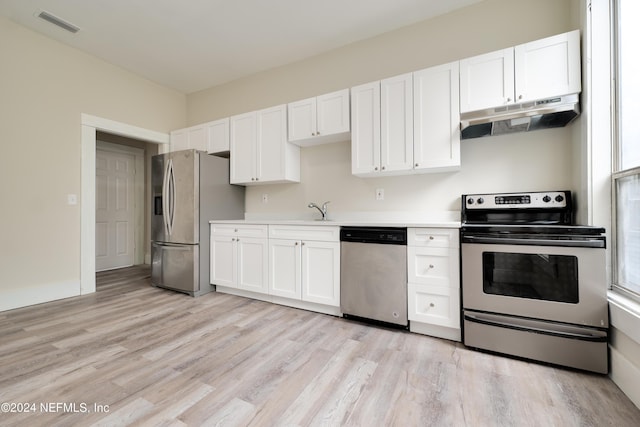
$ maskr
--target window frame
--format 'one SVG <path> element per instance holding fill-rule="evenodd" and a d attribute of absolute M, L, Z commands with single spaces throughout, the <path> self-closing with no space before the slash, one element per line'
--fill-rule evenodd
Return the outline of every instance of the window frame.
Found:
<path fill-rule="evenodd" d="M 612 143 L 611 199 L 612 197 L 611 214 L 612 229 L 611 238 L 612 242 L 611 251 L 612 269 L 611 273 L 612 281 L 610 288 L 615 291 L 640 303 L 640 294 L 620 284 L 619 269 L 618 222 L 618 180 L 631 176 L 640 176 L 640 165 L 625 169 L 621 169 L 622 165 L 621 130 L 621 116 L 619 112 L 621 108 L 621 102 L 619 94 L 620 90 L 620 54 L 619 50 L 620 40 L 619 18 L 620 14 L 620 0 L 611 0 L 610 4 L 611 30 L 611 73 L 613 80 L 613 85 L 611 93 L 612 105 L 612 127 L 611 131 Z"/>

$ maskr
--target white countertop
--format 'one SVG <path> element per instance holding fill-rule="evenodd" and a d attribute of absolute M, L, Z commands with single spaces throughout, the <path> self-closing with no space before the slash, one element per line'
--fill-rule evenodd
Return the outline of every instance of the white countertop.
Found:
<path fill-rule="evenodd" d="M 233 220 L 213 220 L 209 223 L 231 223 L 253 225 L 288 225 L 311 226 L 360 226 L 383 227 L 418 227 L 441 228 L 460 228 L 459 211 L 438 213 L 373 212 L 329 214 L 329 219 L 325 221 L 298 217 L 294 214 L 290 215 L 282 214 L 256 215 L 246 214 L 245 219 Z"/>

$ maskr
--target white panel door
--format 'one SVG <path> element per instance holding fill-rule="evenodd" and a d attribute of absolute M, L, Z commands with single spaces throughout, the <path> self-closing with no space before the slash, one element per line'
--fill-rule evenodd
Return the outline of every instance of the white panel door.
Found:
<path fill-rule="evenodd" d="M 323 95 L 317 97 L 317 135 L 320 136 L 348 132 L 350 128 L 349 115 L 349 90 L 345 89 L 338 91 Z"/>
<path fill-rule="evenodd" d="M 211 234 L 210 263 L 210 283 L 214 285 L 233 287 L 237 287 L 237 249 L 236 238 L 231 236 Z"/>
<path fill-rule="evenodd" d="M 515 54 L 515 85 L 516 102 L 524 102 L 549 97 L 581 92 L 580 51 L 580 33 L 578 29 L 574 31 L 516 46 L 514 50 Z"/>
<path fill-rule="evenodd" d="M 340 304 L 340 242 L 333 242 L 305 241 L 301 243 L 302 255 L 302 299 L 306 301 L 338 307 Z"/>
<path fill-rule="evenodd" d="M 267 239 L 262 239 L 241 237 L 236 239 L 237 249 L 237 286 L 238 288 L 260 293 L 268 294 L 268 250 Z"/>
<path fill-rule="evenodd" d="M 134 264 L 134 236 L 135 218 L 134 201 L 135 159 L 133 155 L 105 151 L 98 148 L 96 152 L 96 270 L 99 271 L 130 266 Z"/>
<path fill-rule="evenodd" d="M 460 61 L 460 112 L 466 112 L 480 110 L 514 103 L 514 92 L 515 88 L 514 77 L 514 48 L 508 48 L 501 50 L 465 59 Z"/>
<path fill-rule="evenodd" d="M 301 280 L 301 243 L 299 240 L 281 239 L 269 239 L 269 294 L 284 297 L 300 300 L 302 295 L 300 286 Z"/>
<path fill-rule="evenodd" d="M 419 71 L 414 73 L 414 170 L 419 171 L 450 169 L 460 167 L 460 131 L 459 92 L 459 75 L 458 62 L 453 62 Z"/>
<path fill-rule="evenodd" d="M 316 97 L 294 102 L 288 104 L 288 141 L 295 141 L 309 138 L 316 135 L 317 122 L 316 105 Z"/>
<path fill-rule="evenodd" d="M 235 184 L 247 183 L 255 180 L 257 176 L 256 171 L 256 144 L 257 142 L 256 129 L 257 112 L 251 112 L 231 117 L 230 120 L 230 183 Z"/>
<path fill-rule="evenodd" d="M 276 181 L 284 179 L 286 175 L 285 144 L 287 144 L 286 127 L 287 120 L 285 104 L 259 111 L 257 114 L 257 178 L 261 181 Z"/>
<path fill-rule="evenodd" d="M 351 88 L 351 121 L 352 135 L 351 140 L 352 156 L 352 174 L 357 175 L 364 175 L 374 173 L 379 171 L 380 161 L 380 82 L 375 82 Z"/>
<path fill-rule="evenodd" d="M 381 164 L 380 171 L 385 172 L 404 171 L 413 169 L 413 82 L 412 73 L 381 80 L 381 137 L 380 141 L 381 151 L 380 160 Z"/>

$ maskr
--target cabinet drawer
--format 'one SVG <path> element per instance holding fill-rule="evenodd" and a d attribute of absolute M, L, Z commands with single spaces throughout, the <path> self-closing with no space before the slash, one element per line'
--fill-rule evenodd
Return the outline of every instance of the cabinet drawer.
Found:
<path fill-rule="evenodd" d="M 210 226 L 211 234 L 234 236 L 238 237 L 242 236 L 247 237 L 266 238 L 268 234 L 268 226 L 259 224 L 255 225 L 235 223 L 211 223 Z"/>
<path fill-rule="evenodd" d="M 408 316 L 409 320 L 447 327 L 460 328 L 460 310 L 459 289 L 441 286 L 424 285 L 409 283 L 408 288 Z"/>
<path fill-rule="evenodd" d="M 340 228 L 336 226 L 327 226 L 323 225 L 313 226 L 285 225 L 271 225 L 269 228 L 269 238 L 301 240 L 320 241 L 339 241 L 340 232 Z"/>
<path fill-rule="evenodd" d="M 407 251 L 408 257 L 408 281 L 420 284 L 426 284 L 444 286 L 455 288 L 459 288 L 459 275 L 458 250 L 450 248 L 437 248 L 415 247 L 409 246 Z"/>
<path fill-rule="evenodd" d="M 419 246 L 439 248 L 455 248 L 459 247 L 459 229 L 429 228 L 409 228 L 407 233 L 408 237 L 408 245 L 413 246 Z"/>

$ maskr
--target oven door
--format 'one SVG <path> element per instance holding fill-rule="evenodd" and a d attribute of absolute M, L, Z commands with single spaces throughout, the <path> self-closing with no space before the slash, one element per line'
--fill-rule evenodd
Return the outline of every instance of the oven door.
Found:
<path fill-rule="evenodd" d="M 463 305 L 465 310 L 502 314 L 600 328 L 608 328 L 608 318 L 606 298 L 605 252 L 604 248 L 510 244 L 464 243 L 464 238 L 461 247 Z"/>

